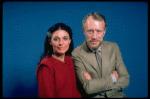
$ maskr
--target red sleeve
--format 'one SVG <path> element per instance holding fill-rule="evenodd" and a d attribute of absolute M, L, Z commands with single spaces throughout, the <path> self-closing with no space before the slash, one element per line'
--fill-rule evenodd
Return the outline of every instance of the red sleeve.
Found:
<path fill-rule="evenodd" d="M 54 73 L 53 69 L 48 68 L 50 67 L 45 66 L 41 66 L 39 69 L 38 75 L 38 79 L 36 80 L 38 80 L 39 92 L 39 97 L 42 98 L 54 98 L 55 96 L 55 92 L 54 88 L 55 90 L 54 79 Z"/>

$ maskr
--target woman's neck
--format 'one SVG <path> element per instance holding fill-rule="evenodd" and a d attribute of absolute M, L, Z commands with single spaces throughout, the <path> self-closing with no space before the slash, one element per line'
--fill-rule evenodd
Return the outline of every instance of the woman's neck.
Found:
<path fill-rule="evenodd" d="M 53 57 L 63 62 L 64 62 L 64 60 L 65 54 L 52 54 Z"/>

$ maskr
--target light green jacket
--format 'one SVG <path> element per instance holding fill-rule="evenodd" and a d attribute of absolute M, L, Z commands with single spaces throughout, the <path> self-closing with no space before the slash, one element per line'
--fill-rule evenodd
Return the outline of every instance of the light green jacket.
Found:
<path fill-rule="evenodd" d="M 123 91 L 122 93 L 121 89 L 126 88 L 129 84 L 129 75 L 122 59 L 121 53 L 117 44 L 115 43 L 104 41 L 101 42 L 102 56 L 102 74 L 101 76 L 100 69 L 98 66 L 96 58 L 94 53 L 89 50 L 87 46 L 86 42 L 74 49 L 72 53 L 72 58 L 74 62 L 76 74 L 77 74 L 77 78 L 78 78 L 86 93 L 86 94 L 90 95 L 91 94 L 97 94 L 93 97 L 102 97 L 98 94 L 101 93 L 99 92 L 106 91 L 107 98 L 108 97 L 114 97 L 118 95 L 119 95 L 124 96 Z M 117 73 L 118 71 L 119 77 L 117 80 L 116 84 L 113 83 L 111 75 L 113 71 L 115 71 L 116 69 Z M 87 81 L 83 75 L 84 72 L 88 72 L 91 76 L 92 79 Z M 117 96 L 119 97 L 121 96 Z"/>

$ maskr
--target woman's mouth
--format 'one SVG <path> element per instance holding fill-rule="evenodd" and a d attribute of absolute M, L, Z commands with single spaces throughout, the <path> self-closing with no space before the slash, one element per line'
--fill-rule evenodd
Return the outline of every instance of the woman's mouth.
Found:
<path fill-rule="evenodd" d="M 56 47 L 60 50 L 63 50 L 65 48 L 63 47 Z"/>

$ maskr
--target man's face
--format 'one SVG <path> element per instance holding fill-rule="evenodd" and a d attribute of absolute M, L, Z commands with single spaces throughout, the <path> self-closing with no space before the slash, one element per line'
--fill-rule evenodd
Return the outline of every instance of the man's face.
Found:
<path fill-rule="evenodd" d="M 103 39 L 103 37 L 106 31 L 105 25 L 104 21 L 95 20 L 90 16 L 87 20 L 84 27 L 83 28 L 84 35 L 86 36 L 86 41 L 88 45 L 90 48 L 91 49 L 95 50 L 96 49 L 100 46 L 100 44 Z"/>

